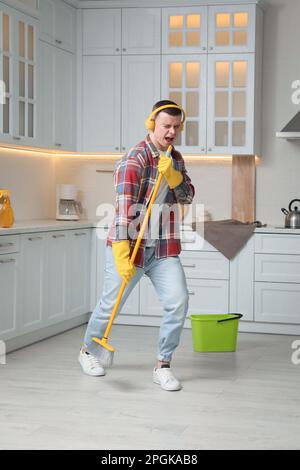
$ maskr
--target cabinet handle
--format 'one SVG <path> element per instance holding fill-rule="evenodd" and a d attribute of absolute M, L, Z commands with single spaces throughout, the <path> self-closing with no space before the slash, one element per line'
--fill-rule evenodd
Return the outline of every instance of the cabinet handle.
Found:
<path fill-rule="evenodd" d="M 213 46 L 211 46 L 210 45 L 209 50 L 213 50 Z"/>
<path fill-rule="evenodd" d="M 123 48 L 122 51 L 125 52 L 126 50 L 126 48 Z"/>
<path fill-rule="evenodd" d="M 183 264 L 182 266 L 185 268 L 196 268 L 196 264 L 186 265 Z"/>
<path fill-rule="evenodd" d="M 55 39 L 55 42 L 58 44 L 62 44 L 62 41 L 57 39 Z"/>
<path fill-rule="evenodd" d="M 202 146 L 201 151 L 205 151 L 205 148 L 203 147 Z"/>
<path fill-rule="evenodd" d="M 21 137 L 17 136 L 13 136 L 13 139 L 16 140 L 21 140 Z"/>
<path fill-rule="evenodd" d="M 12 246 L 15 244 L 12 242 L 7 242 L 9 243 L 4 243 L 0 244 L 0 248 L 5 247 Z"/>
<path fill-rule="evenodd" d="M 116 51 L 119 52 L 121 50 L 118 48 L 116 48 Z"/>
<path fill-rule="evenodd" d="M 86 233 L 82 232 L 83 233 L 76 233 L 73 235 L 78 236 L 86 236 Z"/>
<path fill-rule="evenodd" d="M 65 237 L 65 234 L 61 234 L 57 235 L 52 235 L 52 238 L 60 238 Z"/>
<path fill-rule="evenodd" d="M 53 145 L 60 147 L 63 145 L 60 143 L 55 142 L 55 144 Z"/>
<path fill-rule="evenodd" d="M 204 47 L 203 45 L 202 50 L 205 51 L 206 49 L 205 45 Z"/>
<path fill-rule="evenodd" d="M 40 240 L 43 238 L 38 236 L 37 236 L 35 237 L 28 237 L 28 239 L 29 241 Z"/>
<path fill-rule="evenodd" d="M 10 259 L 2 260 L 0 260 L 0 264 L 5 264 L 13 262 L 15 262 L 15 259 L 11 258 Z"/>
<path fill-rule="evenodd" d="M 209 146 L 208 151 L 212 151 L 212 147 L 211 149 Z"/>
<path fill-rule="evenodd" d="M 119 150 L 119 147 L 115 147 L 115 150 Z"/>
<path fill-rule="evenodd" d="M 191 295 L 195 295 L 195 292 L 193 291 L 188 291 L 188 294 Z"/>
<path fill-rule="evenodd" d="M 125 151 L 126 149 L 126 147 L 121 147 L 123 148 L 121 149 Z"/>

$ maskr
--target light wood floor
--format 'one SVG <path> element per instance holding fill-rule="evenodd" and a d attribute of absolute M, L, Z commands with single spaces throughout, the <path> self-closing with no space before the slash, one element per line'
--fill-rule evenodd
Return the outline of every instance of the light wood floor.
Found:
<path fill-rule="evenodd" d="M 174 357 L 173 368 L 185 387 L 179 392 L 165 392 L 152 382 L 152 370 L 155 355 L 158 329 L 150 327 L 132 327 L 115 325 L 112 334 L 113 343 L 117 348 L 114 364 L 105 377 L 94 378 L 83 374 L 77 361 L 78 350 L 86 327 L 80 327 L 9 354 L 6 365 L 0 365 L 0 449 L 236 449 L 300 449 L 300 365 L 294 365 L 291 360 L 292 351 L 291 344 L 298 337 L 288 336 L 239 333 L 237 353 L 195 353 L 192 347 L 191 330 L 184 330 L 181 344 Z"/>

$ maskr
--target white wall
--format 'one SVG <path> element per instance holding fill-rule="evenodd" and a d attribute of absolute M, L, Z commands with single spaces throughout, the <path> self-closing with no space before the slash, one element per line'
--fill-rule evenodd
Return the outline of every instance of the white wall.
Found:
<path fill-rule="evenodd" d="M 23 220 L 45 218 L 51 218 L 55 216 L 55 172 L 54 159 L 49 157 L 26 154 L 15 154 L 10 151 L 6 153 L 2 149 L 0 152 L 0 188 L 11 190 L 11 201 L 15 216 L 15 220 Z"/>

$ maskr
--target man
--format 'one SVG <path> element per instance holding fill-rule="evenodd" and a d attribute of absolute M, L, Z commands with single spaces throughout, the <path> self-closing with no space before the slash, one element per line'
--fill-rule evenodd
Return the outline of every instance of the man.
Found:
<path fill-rule="evenodd" d="M 130 293 L 144 274 L 150 277 L 164 310 L 160 329 L 157 362 L 153 372 L 153 381 L 168 391 L 181 390 L 181 384 L 174 376 L 170 366 L 173 353 L 178 345 L 188 308 L 188 294 L 185 276 L 179 257 L 181 248 L 176 222 L 172 214 L 163 228 L 161 216 L 157 222 L 159 235 L 152 240 L 151 234 L 142 240 L 133 265 L 130 259 L 135 243 L 135 207 L 139 208 L 142 215 L 149 202 L 159 172 L 164 175 L 155 202 L 160 205 L 190 204 L 194 196 L 194 188 L 187 174 L 182 156 L 173 147 L 171 157 L 164 155 L 169 146 L 174 144 L 176 138 L 182 129 L 185 116 L 184 111 L 172 101 L 165 100 L 156 103 L 146 123 L 149 133 L 146 138 L 121 159 L 116 168 L 114 180 L 117 195 L 116 202 L 116 214 L 107 239 L 105 275 L 102 295 L 91 316 L 84 339 L 84 345 L 80 350 L 79 361 L 85 374 L 101 376 L 105 375 L 105 371 L 96 357 L 88 352 L 93 336 L 102 337 L 115 303 L 123 278 L 127 284 L 119 309 L 120 311 Z"/>

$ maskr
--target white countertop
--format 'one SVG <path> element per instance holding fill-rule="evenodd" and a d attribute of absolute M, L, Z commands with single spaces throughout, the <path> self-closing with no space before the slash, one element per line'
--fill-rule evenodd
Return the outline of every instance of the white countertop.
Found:
<path fill-rule="evenodd" d="M 0 228 L 0 235 L 9 235 L 25 233 L 29 233 L 49 231 L 72 229 L 77 229 L 101 227 L 101 222 L 91 219 L 84 219 L 77 221 L 58 221 L 54 219 L 38 219 L 34 220 L 18 221 L 10 228 Z M 282 227 L 276 227 L 271 225 L 269 226 L 255 229 L 255 233 L 267 233 L 290 234 L 295 234 L 300 235 L 300 229 L 290 229 Z M 184 226 L 185 231 L 188 226 Z"/>

